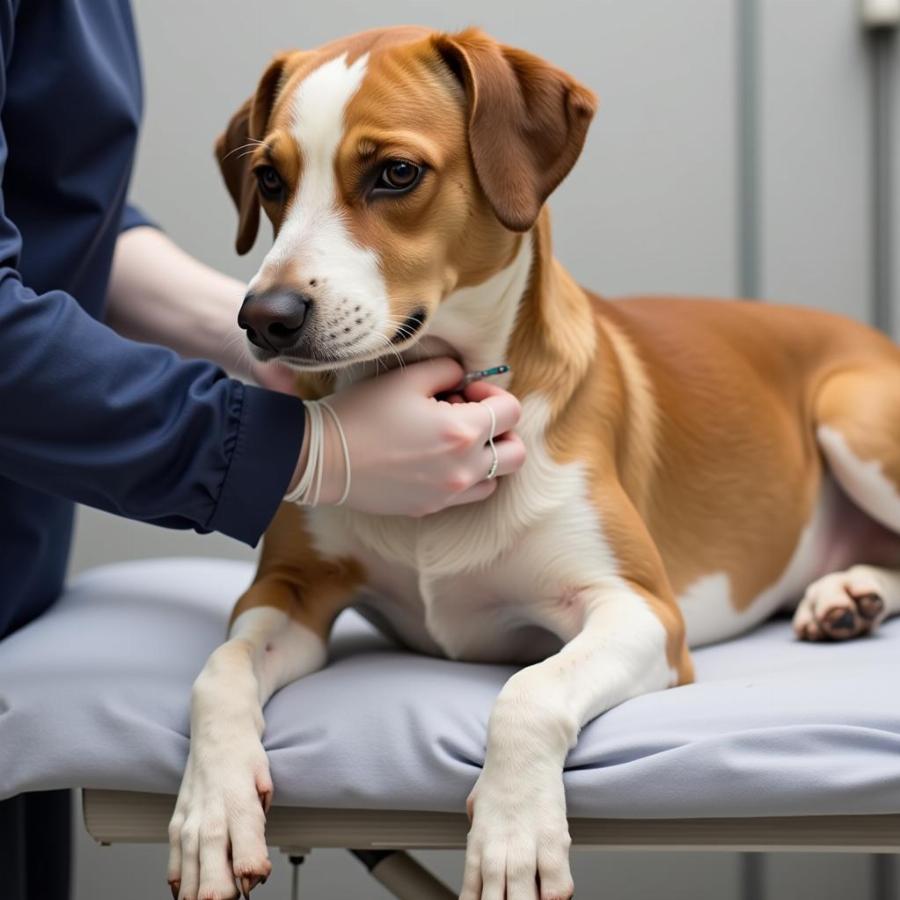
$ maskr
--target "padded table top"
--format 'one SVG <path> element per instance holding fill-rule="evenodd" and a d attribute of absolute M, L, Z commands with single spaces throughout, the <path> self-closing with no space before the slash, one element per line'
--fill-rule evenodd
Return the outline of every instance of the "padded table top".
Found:
<path fill-rule="evenodd" d="M 587 725 L 568 760 L 565 775 L 570 815 L 592 817 L 661 818 L 900 813 L 900 619 L 886 624 L 876 637 L 841 644 L 802 644 L 793 639 L 788 620 L 778 620 L 738 640 L 697 651 L 697 684 L 633 699 Z M 0 643 L 0 798 L 26 791 L 70 786 L 176 793 L 188 748 L 189 699 L 192 681 L 223 636 L 231 607 L 252 576 L 251 565 L 223 560 L 182 559 L 123 563 L 80 575 L 49 614 Z M 265 739 L 276 787 L 276 803 L 312 807 L 460 811 L 479 772 L 490 708 L 511 668 L 436 660 L 400 650 L 353 613 L 345 613 L 338 622 L 329 667 L 281 690 L 267 706 Z"/>

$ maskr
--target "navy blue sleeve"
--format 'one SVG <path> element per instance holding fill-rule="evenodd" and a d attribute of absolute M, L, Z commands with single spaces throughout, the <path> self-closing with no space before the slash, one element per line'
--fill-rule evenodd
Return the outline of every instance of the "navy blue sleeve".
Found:
<path fill-rule="evenodd" d="M 144 226 L 159 228 L 158 224 L 148 218 L 142 210 L 134 204 L 129 203 L 124 206 L 120 228 L 120 232 L 124 232 L 133 228 Z"/>
<path fill-rule="evenodd" d="M 38 294 L 23 283 L 18 269 L 23 240 L 0 196 L 0 474 L 25 485 L 138 520 L 201 531 L 217 530 L 251 544 L 256 543 L 275 512 L 293 472 L 302 439 L 304 418 L 300 400 L 248 386 L 229 378 L 210 362 L 185 362 L 170 350 L 124 340 L 85 312 L 71 295 L 53 290 Z M 11 10 L 9 2 L 1 2 L 0 20 L 4 59 L 0 63 L 0 109 L 5 96 Z M 0 176 L 8 159 L 6 138 L 0 129 Z"/>
<path fill-rule="evenodd" d="M 128 517 L 172 527 L 219 531 L 254 545 L 272 518 L 293 472 L 302 440 L 304 417 L 301 401 L 233 381 L 210 362 L 185 362 L 169 350 L 124 340 L 90 317 L 65 292 L 49 292 L 39 296 L 24 286 L 9 263 L 11 244 L 10 223 L 0 220 L 0 250 L 6 263 L 0 270 L 0 463 L 0 473 L 29 486 Z"/>

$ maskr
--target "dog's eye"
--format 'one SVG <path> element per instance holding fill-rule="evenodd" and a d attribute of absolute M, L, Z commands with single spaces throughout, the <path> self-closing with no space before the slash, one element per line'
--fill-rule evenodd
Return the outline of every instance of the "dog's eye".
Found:
<path fill-rule="evenodd" d="M 405 160 L 389 160 L 380 169 L 377 180 L 374 186 L 373 193 L 378 194 L 392 193 L 396 194 L 410 191 L 419 182 L 423 168 Z"/>
<path fill-rule="evenodd" d="M 267 200 L 277 200 L 281 198 L 284 188 L 284 184 L 280 176 L 275 168 L 271 166 L 261 166 L 255 170 L 255 172 L 260 192 Z"/>

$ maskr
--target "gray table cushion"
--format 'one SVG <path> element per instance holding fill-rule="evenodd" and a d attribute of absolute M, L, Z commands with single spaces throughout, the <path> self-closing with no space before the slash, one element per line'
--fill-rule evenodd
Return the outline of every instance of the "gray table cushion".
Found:
<path fill-rule="evenodd" d="M 806 645 L 794 641 L 788 621 L 780 620 L 736 641 L 697 652 L 698 684 L 634 699 L 587 725 L 568 761 L 565 776 L 570 813 L 577 816 L 672 817 L 878 813 L 900 812 L 900 621 L 888 623 L 877 637 L 842 644 Z M 80 576 L 52 612 L 0 644 L 0 798 L 33 789 L 77 786 L 175 793 L 187 754 L 190 685 L 211 650 L 222 640 L 231 605 L 253 575 L 247 564 L 209 560 L 159 560 L 109 566 Z M 510 670 L 505 667 L 455 663 L 399 651 L 352 613 L 339 620 L 329 667 L 278 692 L 267 708 L 265 737 L 279 804 L 324 807 L 459 811 L 480 770 L 490 707 Z"/>

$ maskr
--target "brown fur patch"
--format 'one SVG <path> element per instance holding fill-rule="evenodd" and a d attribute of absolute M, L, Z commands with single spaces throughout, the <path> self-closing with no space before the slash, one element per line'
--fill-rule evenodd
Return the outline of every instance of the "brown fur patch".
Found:
<path fill-rule="evenodd" d="M 883 424 L 877 431 L 871 422 L 891 420 L 883 400 L 894 393 L 886 385 L 897 382 L 896 348 L 869 329 L 824 313 L 747 303 L 656 298 L 607 302 L 591 296 L 563 280 L 549 279 L 527 301 L 544 307 L 519 317 L 522 324 L 552 320 L 557 336 L 569 320 L 584 321 L 584 310 L 594 310 L 594 338 L 585 327 L 569 330 L 569 360 L 560 366 L 551 348 L 534 354 L 536 344 L 548 344 L 539 326 L 516 336 L 515 347 L 529 346 L 524 374 L 512 389 L 544 392 L 558 413 L 547 433 L 548 446 L 558 461 L 583 460 L 599 484 L 612 477 L 622 484 L 659 552 L 676 596 L 701 576 L 724 571 L 730 578 L 735 608 L 744 609 L 782 574 L 810 517 L 820 484 L 821 462 L 813 434 L 813 408 L 818 389 L 831 372 L 861 358 L 891 356 L 892 379 L 880 374 L 881 390 L 867 392 L 879 409 L 873 416 L 858 415 L 861 393 L 854 385 L 845 401 L 835 389 L 833 403 L 843 407 L 846 417 L 855 406 L 856 441 L 862 455 L 894 461 L 886 445 L 900 446 Z M 541 240 L 535 273 L 554 272 L 547 240 Z M 596 341 L 597 351 L 589 367 L 572 364 Z M 607 528 L 619 513 L 600 504 L 600 516 Z"/>
<path fill-rule="evenodd" d="M 283 611 L 326 640 L 337 615 L 350 604 L 356 590 L 365 581 L 365 574 L 360 564 L 352 559 L 325 560 L 314 550 L 306 525 L 303 511 L 295 505 L 286 503 L 281 505 L 266 533 L 259 565 L 252 585 L 239 600 L 232 613 L 230 624 L 243 612 L 256 607 L 273 607 Z"/>
<path fill-rule="evenodd" d="M 524 50 L 503 45 L 473 27 L 459 34 L 434 36 L 432 45 L 460 80 L 466 91 L 469 147 L 479 183 L 501 224 L 517 232 L 528 231 L 534 224 L 545 201 L 570 170 L 581 151 L 596 108 L 596 99 L 591 91 L 576 81 L 572 76 Z"/>
<path fill-rule="evenodd" d="M 831 426 L 843 435 L 854 455 L 863 462 L 878 461 L 884 474 L 900 492 L 900 349 L 886 341 L 881 353 L 869 352 L 865 361 L 860 361 L 855 367 L 843 369 L 826 379 L 816 399 L 816 424 Z"/>

